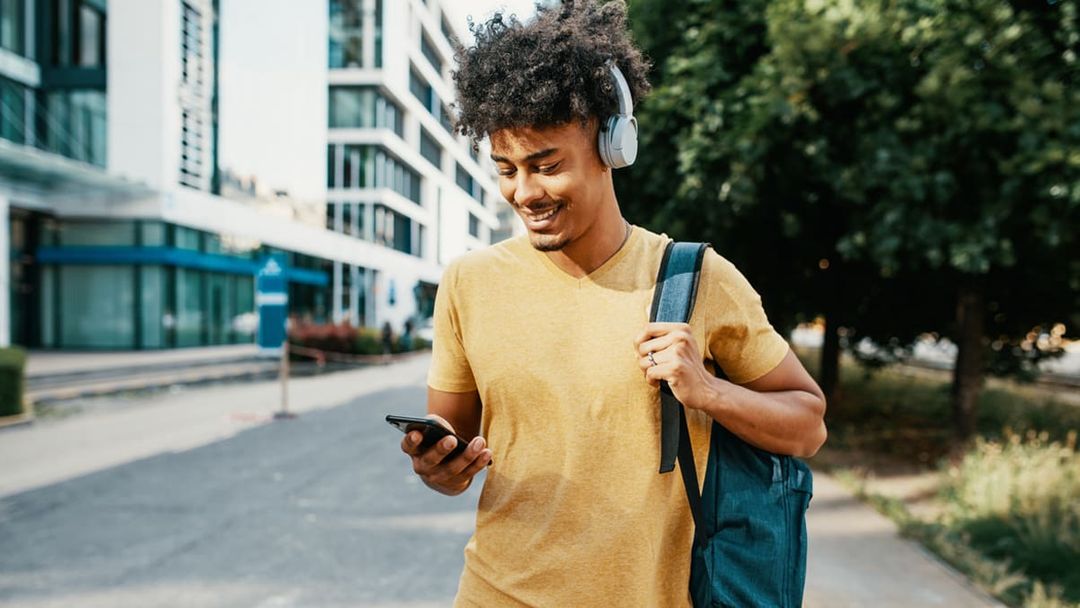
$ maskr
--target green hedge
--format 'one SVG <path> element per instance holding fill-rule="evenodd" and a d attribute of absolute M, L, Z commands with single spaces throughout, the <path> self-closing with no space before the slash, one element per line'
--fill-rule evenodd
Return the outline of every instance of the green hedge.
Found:
<path fill-rule="evenodd" d="M 23 413 L 24 370 L 26 357 L 24 351 L 18 348 L 0 348 L 0 416 L 17 415 Z"/>

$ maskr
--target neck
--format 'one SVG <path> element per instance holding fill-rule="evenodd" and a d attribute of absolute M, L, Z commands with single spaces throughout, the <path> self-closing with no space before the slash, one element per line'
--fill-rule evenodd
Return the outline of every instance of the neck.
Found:
<path fill-rule="evenodd" d="M 583 278 L 598 268 L 618 252 L 628 239 L 629 233 L 629 224 L 622 216 L 616 203 L 584 234 L 561 250 L 546 253 L 556 266 L 575 278 Z"/>

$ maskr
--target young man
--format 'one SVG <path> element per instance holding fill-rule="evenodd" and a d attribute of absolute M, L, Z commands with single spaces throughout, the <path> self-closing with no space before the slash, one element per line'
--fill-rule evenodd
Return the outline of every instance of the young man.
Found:
<path fill-rule="evenodd" d="M 648 310 L 667 237 L 631 225 L 622 218 L 614 193 L 611 169 L 598 154 L 598 129 L 618 106 L 608 62 L 613 61 L 625 76 L 634 100 L 647 93 L 646 64 L 626 34 L 624 5 L 586 0 L 543 11 L 528 25 L 497 17 L 475 29 L 476 45 L 458 52 L 459 132 L 475 138 L 490 137 L 502 194 L 519 214 L 529 234 L 459 258 L 447 268 L 436 299 L 434 354 L 429 377 L 428 412 L 471 441 L 464 454 L 450 460 L 453 437 L 421 452 L 419 432 L 406 435 L 401 445 L 426 485 L 449 496 L 462 493 L 478 472 L 488 469 L 456 602 L 457 606 L 689 606 L 688 579 L 693 525 L 680 475 L 659 473 L 659 382 L 665 379 L 686 408 L 699 471 L 705 471 L 710 423 L 714 419 L 750 443 L 771 452 L 805 457 L 814 454 L 825 439 L 823 394 L 766 319 L 758 295 L 732 265 L 711 250 L 706 257 L 694 315 L 689 324 L 648 323 Z M 731 382 L 715 378 L 704 361 L 722 366 Z"/>

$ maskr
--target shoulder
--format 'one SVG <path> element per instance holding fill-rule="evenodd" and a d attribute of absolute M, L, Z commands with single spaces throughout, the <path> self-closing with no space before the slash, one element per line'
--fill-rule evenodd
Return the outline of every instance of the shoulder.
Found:
<path fill-rule="evenodd" d="M 706 252 L 703 263 L 701 281 L 705 288 L 704 292 L 714 305 L 725 307 L 733 306 L 739 309 L 756 306 L 760 307 L 760 296 L 743 273 L 728 259 L 710 247 Z"/>

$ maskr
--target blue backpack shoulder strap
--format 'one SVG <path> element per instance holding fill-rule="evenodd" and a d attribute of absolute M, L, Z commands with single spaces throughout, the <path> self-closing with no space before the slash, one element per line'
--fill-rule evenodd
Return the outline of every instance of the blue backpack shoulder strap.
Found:
<path fill-rule="evenodd" d="M 649 321 L 688 323 L 694 308 L 704 255 L 709 244 L 701 243 L 673 242 L 668 245 L 659 269 Z M 703 530 L 698 482 L 683 406 L 675 397 L 666 382 L 661 382 L 661 444 L 660 473 L 672 472 L 677 457 L 697 531 Z"/>
<path fill-rule="evenodd" d="M 687 323 L 692 316 L 704 253 L 709 245 L 701 243 L 673 242 L 668 244 L 659 269 L 650 315 L 650 322 Z M 661 452 L 660 473 L 666 473 L 673 470 L 678 451 L 679 439 L 678 428 L 681 405 L 675 400 L 667 383 L 662 383 L 661 428 Z"/>

